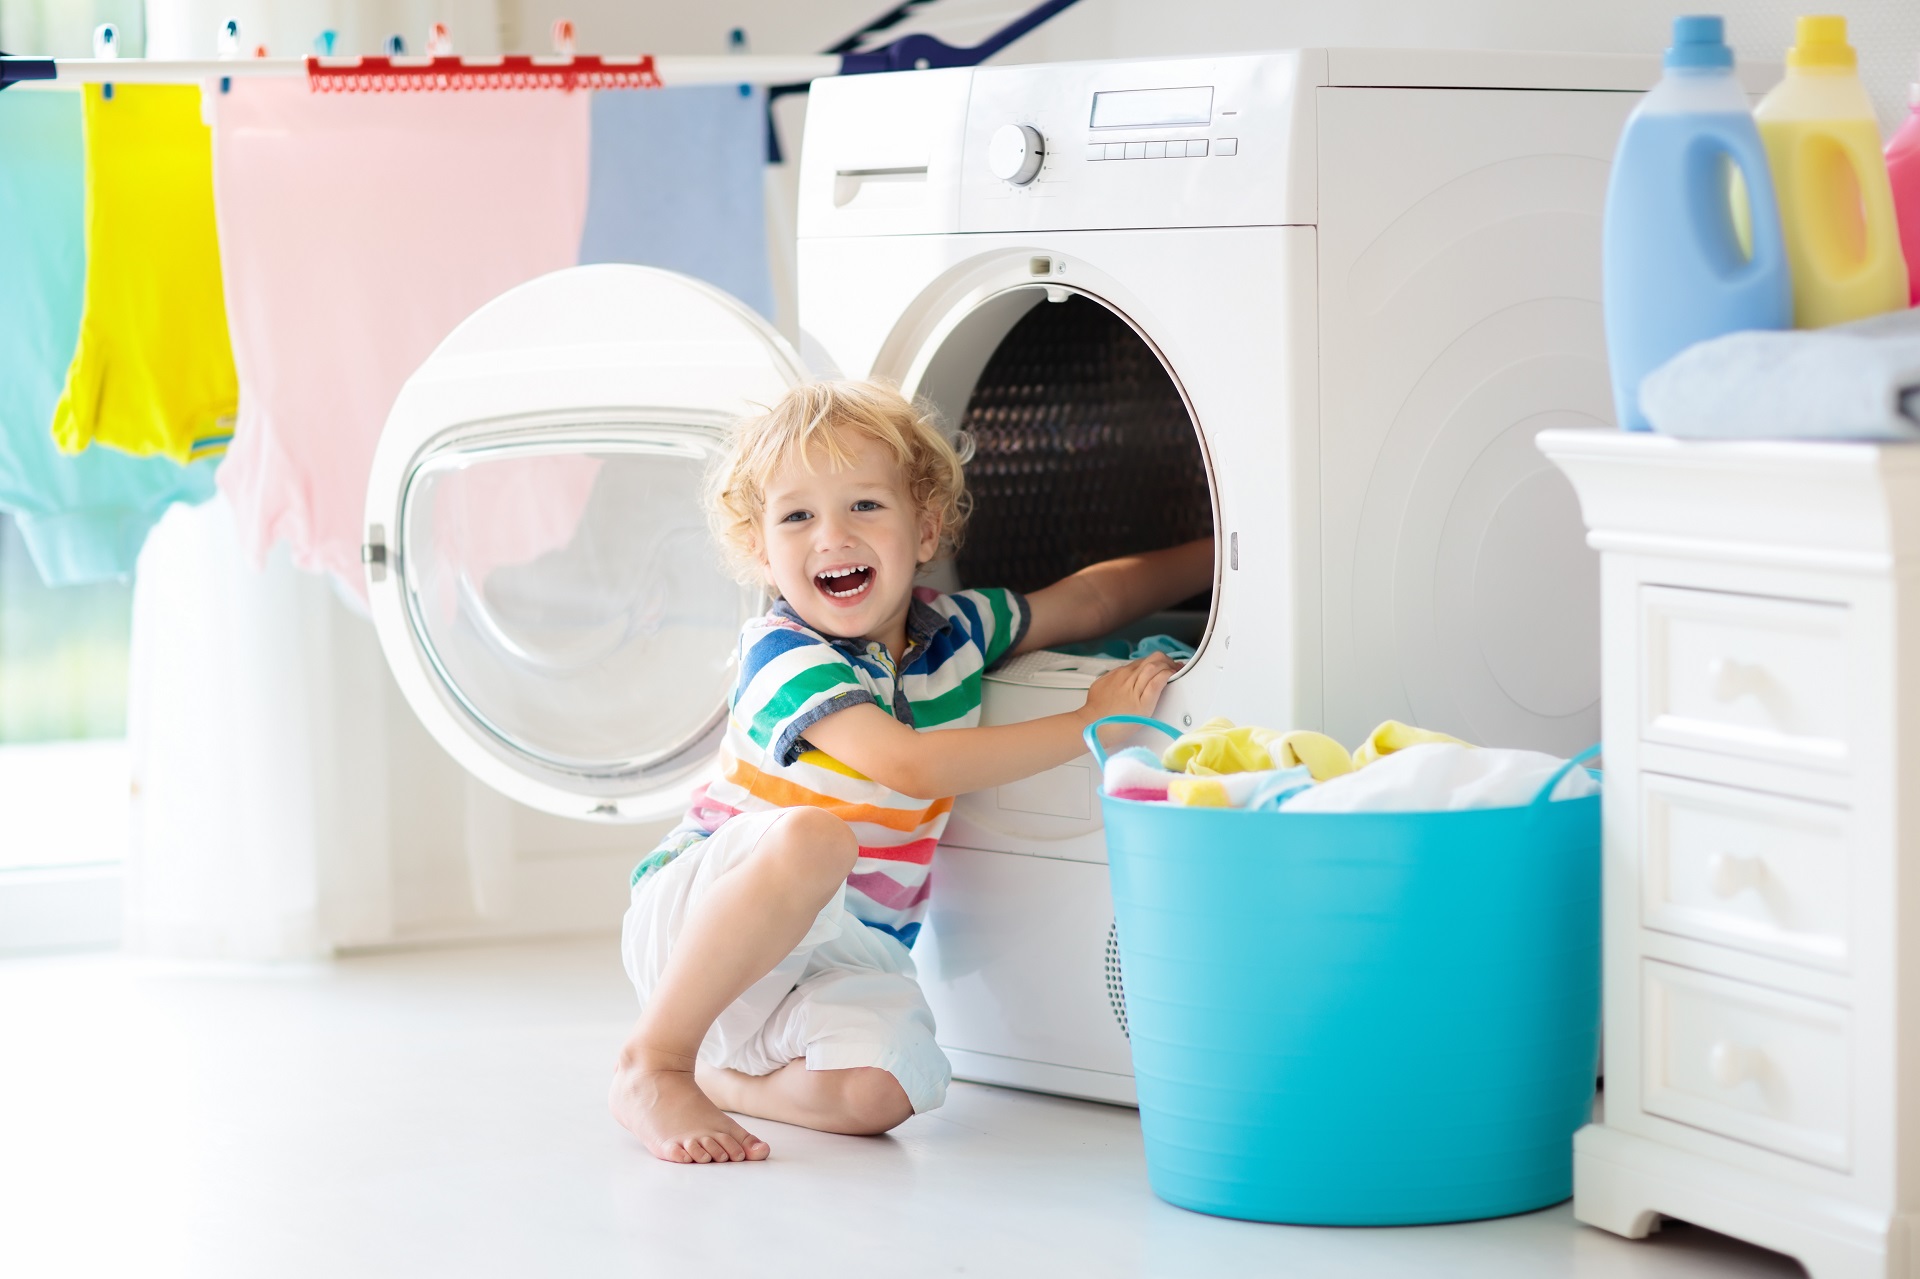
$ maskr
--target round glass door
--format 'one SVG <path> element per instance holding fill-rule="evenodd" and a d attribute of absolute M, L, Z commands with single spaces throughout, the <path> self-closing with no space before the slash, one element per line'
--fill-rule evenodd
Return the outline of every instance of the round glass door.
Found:
<path fill-rule="evenodd" d="M 705 762 L 724 718 L 740 626 L 761 606 L 760 596 L 728 575 L 706 525 L 700 498 L 703 473 L 720 442 L 712 428 L 619 424 L 597 440 L 590 425 L 471 441 L 430 454 L 412 471 L 404 489 L 395 562 L 415 643 L 452 702 L 489 752 L 563 780 L 571 792 L 615 796 Z"/>

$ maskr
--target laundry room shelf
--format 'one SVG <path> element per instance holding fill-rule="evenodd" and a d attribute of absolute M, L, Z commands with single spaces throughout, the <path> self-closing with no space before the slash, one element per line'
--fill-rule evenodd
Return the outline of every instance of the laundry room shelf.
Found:
<path fill-rule="evenodd" d="M 1669 1215 L 1795 1256 L 1815 1279 L 1910 1275 L 1920 1087 L 1908 1047 L 1920 1029 L 1920 801 L 1920 708 L 1914 639 L 1920 611 L 1920 453 L 1893 445 L 1683 441 L 1640 434 L 1549 431 L 1539 445 L 1572 479 L 1602 563 L 1603 732 L 1609 781 L 1604 804 L 1605 1113 L 1576 1137 L 1575 1216 L 1635 1239 Z"/>

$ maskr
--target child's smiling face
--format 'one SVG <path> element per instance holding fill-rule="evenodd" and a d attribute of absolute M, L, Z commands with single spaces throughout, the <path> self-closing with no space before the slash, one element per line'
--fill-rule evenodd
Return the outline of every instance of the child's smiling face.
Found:
<path fill-rule="evenodd" d="M 894 454 L 878 440 L 858 435 L 841 441 L 853 464 L 838 468 L 818 449 L 811 455 L 812 471 L 796 457 L 781 467 L 767 482 L 759 532 L 761 566 L 778 592 L 811 628 L 836 638 L 873 638 L 887 644 L 897 659 L 904 644 L 905 620 L 917 570 L 938 552 L 940 521 L 914 501 Z"/>

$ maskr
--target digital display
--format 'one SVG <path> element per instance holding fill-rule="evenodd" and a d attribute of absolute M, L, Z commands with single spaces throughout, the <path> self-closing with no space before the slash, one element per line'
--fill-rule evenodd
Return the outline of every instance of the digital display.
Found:
<path fill-rule="evenodd" d="M 1210 123 L 1213 92 L 1212 85 L 1170 88 L 1100 92 L 1094 93 L 1090 127 L 1097 129 L 1205 125 Z"/>

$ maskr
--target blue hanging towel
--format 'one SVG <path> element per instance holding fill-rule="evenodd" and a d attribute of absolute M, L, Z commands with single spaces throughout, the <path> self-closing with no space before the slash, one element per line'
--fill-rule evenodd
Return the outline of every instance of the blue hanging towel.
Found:
<path fill-rule="evenodd" d="M 163 458 L 135 458 L 101 447 L 76 456 L 61 455 L 48 429 L 77 343 L 85 275 L 82 110 L 80 93 L 49 91 L 0 94 L 0 282 L 0 446 L 0 505 L 13 515 L 42 580 L 52 587 L 129 576 L 148 532 L 173 501 L 202 502 L 213 494 L 216 459 L 184 467 Z"/>
<path fill-rule="evenodd" d="M 632 263 L 674 270 L 711 283 L 772 319 L 775 310 L 768 258 L 764 200 L 765 92 L 731 85 L 698 85 L 642 91 L 601 91 L 592 102 L 589 200 L 578 261 Z"/>

